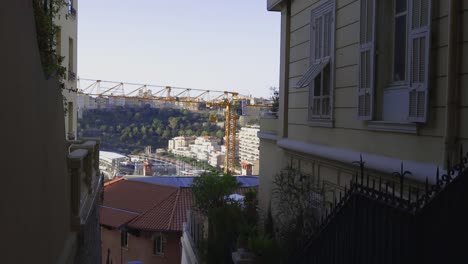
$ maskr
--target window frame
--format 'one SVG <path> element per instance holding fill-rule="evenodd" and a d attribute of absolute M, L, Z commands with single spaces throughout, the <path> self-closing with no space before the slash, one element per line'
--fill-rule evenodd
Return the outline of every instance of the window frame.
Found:
<path fill-rule="evenodd" d="M 121 247 L 124 248 L 128 249 L 129 233 L 127 231 L 121 230 Z M 125 236 L 125 240 L 124 238 Z"/>
<path fill-rule="evenodd" d="M 379 130 L 384 130 L 384 127 L 397 124 L 411 124 L 426 123 L 429 112 L 428 106 L 429 102 L 430 73 L 431 61 L 431 40 L 432 0 L 421 0 L 417 6 L 420 10 L 419 11 L 418 23 L 422 23 L 423 19 L 422 15 L 426 15 L 425 25 L 421 24 L 414 28 L 414 22 L 415 16 L 414 12 L 415 0 L 406 0 L 406 10 L 398 13 L 396 9 L 397 0 L 392 0 L 391 5 L 392 9 L 391 18 L 391 43 L 389 46 L 390 51 L 387 53 L 390 57 L 388 61 L 391 63 L 391 68 L 384 71 L 389 75 L 383 78 L 385 82 L 375 83 L 377 67 L 384 62 L 375 59 L 375 63 L 371 63 L 371 74 L 374 78 L 371 95 L 374 96 L 377 91 L 382 92 L 381 104 L 375 106 L 382 108 L 382 116 L 377 119 L 374 115 L 375 110 L 371 108 L 370 115 L 361 115 L 360 110 L 361 105 L 358 99 L 358 120 L 378 122 Z M 396 18 L 403 15 L 406 15 L 405 54 L 405 63 L 404 80 L 399 81 L 395 81 L 395 50 Z M 384 119 L 385 112 L 383 112 L 386 99 L 384 94 L 393 90 L 402 90 L 407 89 L 408 98 L 402 97 L 400 101 L 408 107 L 408 111 L 405 118 L 398 121 L 395 120 L 391 121 Z M 421 63 L 419 62 L 424 59 L 424 65 L 417 65 L 424 74 L 424 80 L 413 81 L 413 64 Z M 419 61 L 415 62 L 413 47 L 415 39 L 419 39 L 422 50 L 418 50 Z M 372 25 L 375 34 L 381 25 L 374 20 Z M 378 39 L 376 34 L 373 41 L 374 49 L 376 51 L 378 47 L 376 43 Z M 360 90 L 364 90 L 359 81 L 358 90 L 358 98 L 360 98 L 361 94 Z M 360 22 L 358 23 L 363 23 L 362 16 L 362 9 L 361 7 Z M 380 9 L 375 6 L 376 14 Z M 363 50 L 363 44 L 361 43 L 361 53 Z M 373 97 L 371 101 L 378 102 Z M 373 56 L 378 56 L 376 52 Z M 372 108 L 374 103 L 370 103 Z M 361 67 L 361 61 L 358 66 Z M 364 0 L 360 0 L 362 4 Z M 362 24 L 360 28 L 362 31 Z"/>
<path fill-rule="evenodd" d="M 387 86 L 391 87 L 394 86 L 401 86 L 409 84 L 408 77 L 408 70 L 409 72 L 408 65 L 408 39 L 410 30 L 409 19 L 410 14 L 409 11 L 410 0 L 406 0 L 406 10 L 397 14 L 396 11 L 396 2 L 399 0 L 392 0 L 392 40 L 391 61 L 392 65 L 390 74 L 391 78 L 390 77 L 390 82 Z M 405 31 L 405 46 L 404 50 L 405 54 L 405 63 L 404 80 L 396 81 L 394 77 L 395 77 L 395 53 L 396 25 L 396 18 L 401 16 L 406 16 Z M 376 27 L 378 26 L 374 25 Z"/>
<path fill-rule="evenodd" d="M 164 256 L 165 253 L 166 239 L 163 233 L 159 232 L 153 235 L 153 246 L 152 251 L 153 249 L 153 255 L 160 256 Z M 160 248 L 158 248 L 158 241 L 160 244 Z"/>
<path fill-rule="evenodd" d="M 308 114 L 308 118 L 309 124 L 320 126 L 331 126 L 327 122 L 333 121 L 334 89 L 334 77 L 335 73 L 334 66 L 335 44 L 335 18 L 336 16 L 335 1 L 331 0 L 311 11 L 310 24 L 310 68 L 315 67 L 320 67 L 315 76 L 311 80 L 308 86 L 309 91 Z M 329 69 L 329 84 L 328 95 L 323 95 L 324 84 L 323 86 L 324 73 L 327 68 Z M 317 30 L 315 27 L 317 19 L 321 19 L 320 43 L 316 43 L 315 38 Z M 316 78 L 320 78 L 320 95 L 315 96 L 315 84 Z M 324 101 L 328 98 L 328 106 L 329 110 L 327 114 L 323 114 Z M 319 114 L 314 114 L 315 104 L 316 100 L 319 100 Z M 326 15 L 330 15 L 329 20 L 329 32 L 326 31 Z M 328 50 L 329 54 L 325 55 L 325 46 L 327 40 L 329 41 Z M 320 49 L 318 53 L 320 57 L 317 57 L 317 44 Z"/>

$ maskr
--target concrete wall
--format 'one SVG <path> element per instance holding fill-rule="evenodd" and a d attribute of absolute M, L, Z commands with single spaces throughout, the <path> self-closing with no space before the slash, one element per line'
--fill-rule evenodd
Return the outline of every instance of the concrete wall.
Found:
<path fill-rule="evenodd" d="M 461 18 L 463 26 L 461 32 L 461 49 L 462 56 L 460 57 L 461 63 L 461 69 L 458 77 L 460 85 L 460 112 L 459 119 L 460 125 L 458 133 L 458 139 L 465 147 L 465 149 L 468 149 L 468 84 L 468 0 L 462 0 L 462 13 Z"/>
<path fill-rule="evenodd" d="M 1 3 L 0 14 L 0 68 L 2 101 L 0 105 L 2 147 L 2 152 L 12 158 L 6 160 L 3 173 L 0 195 L 0 209 L 3 213 L 0 222 L 3 227 L 2 238 L 4 242 L 2 253 L 2 263 L 69 263 L 73 261 L 73 247 L 75 236 L 70 229 L 70 184 L 66 165 L 65 130 L 63 109 L 57 80 L 45 80 L 41 66 L 36 37 L 32 1 L 28 0 L 8 0 Z"/>
<path fill-rule="evenodd" d="M 196 252 L 195 254 L 196 249 L 192 246 L 191 239 L 188 234 L 187 231 L 184 231 L 181 240 L 182 253 L 181 262 L 183 264 L 197 264 L 199 263 L 197 257 Z"/>
<path fill-rule="evenodd" d="M 137 236 L 129 234 L 128 241 L 128 248 L 122 248 L 120 243 L 120 230 L 111 229 L 111 230 L 101 227 L 102 249 L 102 263 L 105 263 L 109 248 L 111 258 L 114 264 L 125 264 L 130 261 L 142 261 L 143 263 L 166 264 L 181 264 L 181 252 L 180 239 L 182 235 L 181 232 L 163 233 L 166 237 L 167 241 L 164 256 L 154 255 L 153 252 L 153 241 L 150 233 L 141 232 L 140 236 Z"/>

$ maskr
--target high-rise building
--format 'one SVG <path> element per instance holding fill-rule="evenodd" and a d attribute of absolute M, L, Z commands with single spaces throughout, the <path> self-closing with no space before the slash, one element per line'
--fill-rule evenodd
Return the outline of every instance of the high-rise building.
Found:
<path fill-rule="evenodd" d="M 248 162 L 253 164 L 255 161 L 259 159 L 259 148 L 260 140 L 257 135 L 259 131 L 259 126 L 252 126 L 248 127 L 242 127 L 238 134 L 239 150 L 239 162 Z"/>

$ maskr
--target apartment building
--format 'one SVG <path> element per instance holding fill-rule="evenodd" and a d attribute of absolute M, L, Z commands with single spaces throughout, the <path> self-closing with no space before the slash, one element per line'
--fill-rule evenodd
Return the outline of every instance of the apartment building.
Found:
<path fill-rule="evenodd" d="M 66 67 L 66 77 L 64 81 L 64 85 L 63 94 L 66 100 L 65 107 L 66 114 L 65 119 L 65 125 L 66 137 L 69 139 L 75 139 L 77 131 L 77 117 L 78 113 L 76 88 L 77 90 L 77 44 L 78 6 L 78 0 L 67 0 L 65 5 L 54 19 L 54 23 L 59 27 L 56 38 L 56 51 L 58 55 L 63 57 L 63 66 Z"/>
<path fill-rule="evenodd" d="M 221 168 L 219 167 L 224 166 L 225 158 L 225 152 L 219 151 L 214 151 L 216 152 L 211 152 L 209 155 L 208 163 L 212 166 L 216 168 Z"/>
<path fill-rule="evenodd" d="M 189 147 L 189 145 L 194 143 L 195 141 L 195 137 L 178 136 L 180 137 L 176 137 L 168 141 L 168 150 L 170 153 L 173 149 L 174 150 L 181 148 L 185 148 Z"/>
<path fill-rule="evenodd" d="M 379 1 L 375 0 L 267 0 L 267 10 L 281 12 L 280 93 L 279 119 L 261 118 L 260 143 L 260 206 L 266 209 L 271 199 L 272 179 L 283 168 L 288 165 L 295 167 L 318 182 L 325 191 L 327 200 L 331 202 L 351 179 L 357 168 L 350 163 L 362 158 L 369 174 L 390 179 L 392 173 L 400 171 L 401 165 L 412 174 L 407 176 L 416 184 L 426 181 L 435 182 L 435 172 L 438 165 L 442 170 L 447 160 L 454 161 L 458 159 L 459 145 L 468 143 L 468 94 L 465 88 L 468 84 L 468 70 L 466 54 L 468 54 L 468 5 L 466 1 L 398 0 Z"/>
<path fill-rule="evenodd" d="M 201 137 L 197 137 L 195 140 L 194 144 L 190 144 L 190 151 L 195 157 L 198 160 L 208 161 L 210 153 L 214 152 L 219 151 L 221 150 L 220 139 L 215 137 L 205 136 Z"/>
<path fill-rule="evenodd" d="M 253 163 L 259 159 L 259 145 L 260 141 L 257 135 L 259 131 L 259 126 L 250 126 L 246 127 L 242 127 L 238 133 L 239 149 L 239 162 L 248 162 Z"/>

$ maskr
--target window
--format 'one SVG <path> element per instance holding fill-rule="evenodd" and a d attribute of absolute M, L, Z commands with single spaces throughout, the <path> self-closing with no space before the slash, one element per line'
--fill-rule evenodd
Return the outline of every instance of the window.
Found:
<path fill-rule="evenodd" d="M 56 39 L 56 54 L 59 56 L 61 56 L 61 27 L 59 27 L 57 28 Z"/>
<path fill-rule="evenodd" d="M 334 52 L 334 1 L 330 1 L 317 8 L 312 10 L 310 23 L 311 27 L 310 40 L 311 46 L 310 67 L 296 84 L 296 88 L 309 88 L 309 121 L 324 119 L 327 120 L 331 119 L 333 104 L 332 100 L 333 96 Z"/>
<path fill-rule="evenodd" d="M 428 91 L 429 47 L 430 41 L 430 20 L 431 0 L 396 0 L 390 1 L 360 0 L 360 43 L 358 95 L 358 117 L 362 120 L 378 120 L 402 123 L 409 122 L 425 122 L 427 113 Z M 376 47 L 379 51 L 379 57 L 376 56 Z M 380 111 L 373 111 L 376 107 Z M 391 13 L 386 11 L 392 9 Z"/>
<path fill-rule="evenodd" d="M 68 80 L 72 81 L 76 79 L 76 75 L 74 71 L 74 42 L 73 38 L 69 38 L 69 43 L 68 62 Z"/>
<path fill-rule="evenodd" d="M 68 7 L 67 6 L 68 10 L 68 14 L 72 15 L 72 16 L 76 15 L 76 9 L 74 7 L 73 0 L 68 0 L 68 5 L 67 3 Z"/>
<path fill-rule="evenodd" d="M 129 236 L 127 232 L 125 231 L 121 231 L 121 247 L 128 248 L 128 238 Z"/>
<path fill-rule="evenodd" d="M 331 89 L 332 85 L 331 80 L 331 59 L 333 48 L 332 42 L 333 40 L 334 28 L 332 6 L 331 6 L 323 11 L 316 13 L 312 13 L 311 26 L 311 36 L 312 42 L 311 48 L 313 56 L 311 61 L 312 67 L 316 69 L 311 76 L 314 81 L 310 81 L 309 87 L 310 91 L 310 104 L 309 119 L 329 119 L 331 116 Z M 322 10 L 319 6 L 318 11 Z"/>
<path fill-rule="evenodd" d="M 73 129 L 74 122 L 74 118 L 73 113 L 74 115 L 73 106 L 73 102 L 68 102 L 68 107 L 67 111 L 68 119 L 68 133 L 70 134 L 74 134 L 74 127 Z"/>
<path fill-rule="evenodd" d="M 407 31 L 407 0 L 395 0 L 394 7 L 394 37 L 393 60 L 393 82 L 401 82 L 406 80 L 406 53 Z"/>
<path fill-rule="evenodd" d="M 153 253 L 156 255 L 164 255 L 164 251 L 166 242 L 165 236 L 161 233 L 156 233 L 153 238 L 154 238 L 153 243 Z"/>

